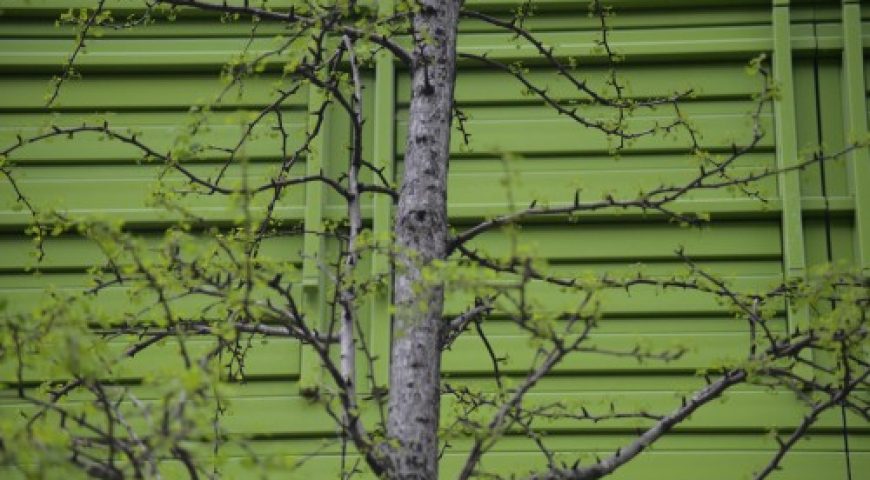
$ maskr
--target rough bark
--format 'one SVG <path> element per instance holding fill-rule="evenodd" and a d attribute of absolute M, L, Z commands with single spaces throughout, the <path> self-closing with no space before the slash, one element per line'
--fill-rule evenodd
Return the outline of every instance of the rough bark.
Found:
<path fill-rule="evenodd" d="M 455 46 L 459 1 L 426 0 L 420 2 L 420 11 L 415 16 L 414 25 L 419 41 L 414 53 L 413 76 L 403 180 L 399 197 L 395 228 L 396 243 L 399 250 L 394 283 L 395 311 L 391 357 L 388 435 L 395 444 L 391 454 L 391 477 L 405 479 L 437 479 L 440 383 L 440 338 L 444 292 L 440 283 L 423 280 L 422 270 L 433 261 L 445 257 L 447 238 L 446 189 L 455 67 Z"/>

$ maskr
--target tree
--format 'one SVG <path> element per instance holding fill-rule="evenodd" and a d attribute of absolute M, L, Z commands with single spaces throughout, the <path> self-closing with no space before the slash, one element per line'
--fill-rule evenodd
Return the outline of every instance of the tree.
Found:
<path fill-rule="evenodd" d="M 48 103 L 62 102 L 64 87 L 78 76 L 75 65 L 98 30 L 135 28 L 202 10 L 227 22 L 252 22 L 252 33 L 263 25 L 281 26 L 272 49 L 263 52 L 241 51 L 223 68 L 224 89 L 214 101 L 192 105 L 185 129 L 167 144 L 138 131 L 114 127 L 110 117 L 70 124 L 55 120 L 38 134 L 22 135 L 1 150 L 6 185 L 32 217 L 30 230 L 40 258 L 50 237 L 76 233 L 98 244 L 105 260 L 92 268 L 93 285 L 77 296 L 58 292 L 33 312 L 8 311 L 0 339 L 0 359 L 12 372 L 18 399 L 29 405 L 17 419 L 4 419 L 3 460 L 30 473 L 67 466 L 97 478 L 155 477 L 176 460 L 192 478 L 220 475 L 220 466 L 201 447 L 234 441 L 221 427 L 227 381 L 243 377 L 253 338 L 287 337 L 299 340 L 318 357 L 327 378 L 309 390 L 334 418 L 347 454 L 346 477 L 358 470 L 350 459 L 357 453 L 369 471 L 384 478 L 437 478 L 439 454 L 453 436 L 471 439 L 460 479 L 484 475 L 480 459 L 509 432 L 526 434 L 540 448 L 546 467 L 517 473 L 535 478 L 597 479 L 617 470 L 693 414 L 736 385 L 754 383 L 795 392 L 807 405 L 804 420 L 779 440 L 779 451 L 754 476 L 765 479 L 825 411 L 838 407 L 866 421 L 867 409 L 866 314 L 870 288 L 865 271 L 828 267 L 806 278 L 791 278 L 759 291 L 742 291 L 677 250 L 685 270 L 664 275 L 603 273 L 579 277 L 550 267 L 520 245 L 518 229 L 528 220 L 572 221 L 590 213 L 615 209 L 648 212 L 653 219 L 702 228 L 710 219 L 701 212 L 681 212 L 678 201 L 702 190 L 732 188 L 748 198 L 764 202 L 763 181 L 866 149 L 864 138 L 835 153 L 814 153 L 792 164 L 745 169 L 740 164 L 767 136 L 763 115 L 780 93 L 761 56 L 749 68 L 760 79 L 749 138 L 735 140 L 728 152 L 709 152 L 683 106 L 692 90 L 642 98 L 630 95 L 616 70 L 621 57 L 609 40 L 609 9 L 592 0 L 588 12 L 599 22 L 598 59 L 609 67 L 603 84 L 593 88 L 574 58 L 566 58 L 525 26 L 535 6 L 527 1 L 510 18 L 466 9 L 457 1 L 295 3 L 281 8 L 250 1 L 153 0 L 121 18 L 99 0 L 94 8 L 71 11 L 60 19 L 78 32 L 66 66 L 52 82 Z M 697 174 L 626 197 L 583 198 L 580 191 L 558 203 L 513 201 L 512 153 L 503 153 L 510 210 L 466 227 L 451 228 L 447 213 L 447 176 L 452 134 L 473 148 L 466 116 L 453 100 L 457 60 L 502 72 L 559 114 L 608 140 L 613 155 L 647 138 L 675 136 L 697 163 Z M 685 354 L 685 347 L 604 349 L 591 341 L 609 291 L 685 291 L 722 301 L 746 324 L 746 355 L 705 369 L 706 386 L 676 401 L 670 412 L 608 410 L 603 413 L 564 404 L 528 404 L 525 396 L 567 357 L 585 352 L 655 362 L 673 361 Z M 118 222 L 82 217 L 35 204 L 16 178 L 16 154 L 53 138 L 81 139 L 90 136 L 133 149 L 144 164 L 160 166 L 153 203 L 174 215 L 174 221 L 156 244 Z M 298 231 L 276 213 L 293 190 L 323 188 L 342 199 L 346 212 L 337 224 L 303 225 L 306 242 L 332 241 L 334 257 L 307 259 L 333 287 L 326 322 L 314 322 L 316 307 L 305 301 L 304 283 L 288 264 L 265 253 L 267 242 Z M 380 159 L 367 158 L 364 127 L 371 117 L 363 102 L 366 70 L 390 57 L 405 67 L 411 89 L 402 177 L 398 187 Z M 580 462 L 555 455 L 538 425 L 558 418 L 587 422 L 638 420 L 638 436 L 605 458 Z M 462 17 L 505 31 L 536 54 L 572 92 L 567 100 L 540 84 L 526 64 L 456 50 L 457 26 Z M 214 115 L 234 90 L 276 69 L 282 74 L 264 107 L 240 119 L 242 134 L 228 146 L 206 140 Z M 441 382 L 441 354 L 472 327 L 489 353 L 494 391 Z M 175 342 L 183 369 L 146 380 L 161 389 L 160 401 L 143 402 L 127 387 L 122 365 L 167 339 Z M 491 316 L 503 316 L 528 335 L 535 352 L 527 374 L 512 382 L 499 370 L 505 361 L 488 342 L 483 324 Z M 380 357 L 370 351 L 360 312 L 379 297 L 391 302 L 392 334 L 388 385 L 374 377 Z M 345 167 L 341 172 L 297 168 L 321 147 L 323 126 L 331 114 L 346 116 L 350 128 Z M 224 197 L 238 217 L 231 225 L 215 225 L 187 205 L 192 197 Z M 378 237 L 362 211 L 367 195 L 395 205 L 392 236 Z M 309 89 L 315 100 L 304 132 L 287 131 L 283 117 L 286 106 Z M 255 173 L 246 147 L 272 135 L 272 170 Z M 487 253 L 474 242 L 490 231 L 502 231 L 511 244 L 504 256 Z M 772 326 L 785 306 L 808 313 L 804 327 L 782 332 Z M 468 307 L 459 317 L 444 319 L 445 290 L 467 294 Z M 534 292 L 546 287 L 570 298 L 571 306 L 541 304 Z M 104 307 L 112 287 L 126 286 L 129 305 L 113 311 Z M 642 110 L 671 111 L 669 120 L 649 123 L 634 118 Z M 359 267 L 365 261 L 384 263 L 382 275 L 370 275 Z M 451 397 L 456 413 L 448 419 L 439 411 L 443 396 Z M 203 336 L 216 342 L 206 350 L 192 348 L 191 340 Z M 109 339 L 130 338 L 123 352 L 111 352 Z M 213 171 L 197 165 L 206 158 L 220 161 Z"/>

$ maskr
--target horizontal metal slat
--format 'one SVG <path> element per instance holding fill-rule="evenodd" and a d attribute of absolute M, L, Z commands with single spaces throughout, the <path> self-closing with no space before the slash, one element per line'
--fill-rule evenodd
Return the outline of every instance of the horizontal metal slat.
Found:
<path fill-rule="evenodd" d="M 128 74 L 112 75 L 92 74 L 64 83 L 56 100 L 50 111 L 75 110 L 96 112 L 134 109 L 138 110 L 179 109 L 187 111 L 191 106 L 209 104 L 227 88 L 218 75 L 209 73 L 201 75 L 187 74 L 169 75 Z M 46 94 L 50 92 L 49 75 L 7 75 L 0 78 L 0 110 L 46 110 Z M 270 104 L 276 99 L 274 93 L 276 85 L 286 87 L 291 84 L 275 74 L 245 79 L 242 88 L 231 88 L 222 98 L 221 106 L 236 108 L 252 107 Z M 307 105 L 307 87 L 303 86 L 281 105 L 285 108 L 304 109 Z"/>
<path fill-rule="evenodd" d="M 107 343 L 104 349 L 107 359 L 118 359 L 117 363 L 111 362 L 113 366 L 111 373 L 107 378 L 124 381 L 140 380 L 146 377 L 157 377 L 171 370 L 178 371 L 184 368 L 179 345 L 174 339 L 165 339 L 129 358 L 123 358 L 123 351 L 143 339 L 128 336 L 127 340 L 113 340 Z M 270 339 L 264 342 L 257 339 L 254 343 L 255 347 L 246 350 L 243 373 L 251 379 L 264 378 L 296 378 L 299 374 L 300 345 L 297 341 L 288 339 Z M 216 342 L 188 337 L 184 340 L 185 346 L 191 358 L 196 359 L 204 356 L 215 347 Z M 29 382 L 48 380 L 61 381 L 69 377 L 65 374 L 51 376 L 41 369 L 25 368 L 23 373 L 24 381 Z M 17 379 L 15 362 L 5 362 L 0 369 L 0 381 L 14 383 Z M 25 365 L 32 365 L 33 358 L 24 357 Z M 0 405 L 7 402 L 0 399 Z"/>
<path fill-rule="evenodd" d="M 535 257 L 553 261 L 592 261 L 623 260 L 629 263 L 654 260 L 675 260 L 677 248 L 684 248 L 685 254 L 696 260 L 710 259 L 780 258 L 781 253 L 779 225 L 773 222 L 731 221 L 712 222 L 708 228 L 682 228 L 673 224 L 642 222 L 557 225 L 533 225 L 523 226 L 514 237 L 498 231 L 485 233 L 473 241 L 469 247 L 490 256 L 500 257 L 509 254 L 515 239 L 519 248 Z"/>
<path fill-rule="evenodd" d="M 23 235 L 13 234 L 0 235 L 0 272 L 21 272 L 30 268 L 37 268 L 42 272 L 77 270 L 84 271 L 95 265 L 100 265 L 106 263 L 106 257 L 97 243 L 86 238 L 69 235 L 47 238 L 42 245 L 44 256 L 37 264 L 36 247 L 31 239 Z M 273 261 L 284 261 L 301 267 L 302 234 L 264 239 L 258 252 L 258 258 L 264 258 Z M 146 244 L 145 248 L 158 249 L 164 237 L 157 233 L 138 234 L 136 239 Z M 215 245 L 206 241 L 198 246 L 203 249 Z"/>

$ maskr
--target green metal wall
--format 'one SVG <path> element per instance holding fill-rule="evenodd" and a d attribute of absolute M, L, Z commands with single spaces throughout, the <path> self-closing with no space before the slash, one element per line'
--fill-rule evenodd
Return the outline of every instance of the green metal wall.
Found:
<path fill-rule="evenodd" d="M 790 166 L 802 149 L 820 144 L 832 152 L 866 128 L 870 69 L 861 49 L 870 43 L 870 8 L 857 2 L 719 1 L 618 0 L 613 43 L 629 59 L 621 70 L 639 96 L 690 86 L 700 94 L 684 107 L 706 133 L 704 144 L 720 151 L 748 133 L 747 113 L 759 84 L 743 72 L 748 59 L 767 51 L 782 89 L 782 100 L 762 117 L 770 131 L 757 151 L 743 159 L 743 166 Z M 712 213 L 713 227 L 690 231 L 633 213 L 588 215 L 571 224 L 534 223 L 524 226 L 520 238 L 537 248 L 557 272 L 622 270 L 643 261 L 649 273 L 669 273 L 679 266 L 672 253 L 680 245 L 704 266 L 729 278 L 737 288 L 765 287 L 826 260 L 857 263 L 870 273 L 870 166 L 865 149 L 848 159 L 769 179 L 763 186 L 770 202 L 766 207 L 727 191 L 700 192 L 681 202 L 680 210 Z M 60 0 L 0 0 L 0 146 L 14 141 L 16 132 L 34 132 L 60 111 L 56 121 L 74 123 L 83 115 L 112 111 L 113 123 L 141 130 L 143 139 L 165 146 L 182 126 L 189 106 L 222 88 L 215 72 L 248 41 L 248 27 L 190 18 L 127 33 L 107 31 L 79 58 L 84 80 L 70 82 L 52 111 L 44 109 L 47 80 L 70 54 L 69 32 L 49 22 L 71 3 Z M 569 200 L 578 187 L 595 199 L 608 192 L 630 194 L 669 179 L 695 175 L 692 160 L 678 154 L 681 139 L 649 139 L 634 144 L 616 161 L 601 136 L 582 130 L 530 97 L 503 75 L 463 64 L 457 77 L 457 103 L 470 117 L 471 151 L 455 138 L 450 168 L 449 215 L 457 226 L 507 209 L 505 189 L 495 179 L 505 171 L 499 151 L 521 155 L 512 167 L 523 179 L 514 192 L 516 203 Z M 589 406 L 670 410 L 680 395 L 704 384 L 695 371 L 745 348 L 744 326 L 712 299 L 681 293 L 640 292 L 608 296 L 607 316 L 594 340 L 601 347 L 630 347 L 641 341 L 652 347 L 691 346 L 690 353 L 675 363 L 638 365 L 636 361 L 591 355 L 571 357 L 529 396 L 530 401 L 563 400 Z M 614 476 L 620 479 L 737 479 L 761 467 L 777 447 L 767 430 L 796 425 L 802 409 L 791 394 L 744 386 L 706 408 Z M 257 436 L 251 447 L 270 455 L 316 454 L 292 477 L 335 478 L 339 446 L 320 444 L 334 433 L 333 421 L 300 393 L 319 382 L 316 359 L 293 342 L 273 340 L 252 349 L 242 384 L 223 422 L 233 432 Z M 17 157 L 22 187 L 41 205 L 121 219 L 155 240 L 171 217 L 146 202 L 157 166 L 134 164 L 135 152 L 126 147 L 84 138 L 33 146 Z M 20 233 L 29 216 L 15 209 L 13 193 L 6 184 L 0 185 L 0 295 L 10 298 L 13 309 L 29 309 L 49 287 L 77 290 L 86 282 L 86 269 L 101 259 L 96 247 L 76 237 L 50 239 L 40 275 L 29 273 L 31 242 Z M 409 89 L 406 77 L 385 57 L 367 74 L 366 108 L 375 115 L 366 125 L 367 158 L 400 174 Z M 820 420 L 814 435 L 798 444 L 774 479 L 847 479 L 841 419 L 837 411 Z M 528 24 L 559 51 L 584 56 L 592 46 L 594 23 L 570 0 L 549 0 Z M 315 262 L 333 247 L 315 236 L 274 239 L 267 247 L 271 255 L 297 265 L 307 310 L 324 315 L 324 280 Z M 576 425 L 553 421 L 549 441 L 565 452 L 610 452 L 634 436 L 635 423 Z M 279 204 L 279 217 L 309 226 L 343 215 L 343 203 L 311 183 Z M 458 340 L 444 360 L 445 376 L 487 389 L 490 362 L 478 339 L 471 335 Z M 513 47 L 506 35 L 467 21 L 458 48 L 502 59 L 533 59 L 533 50 Z M 533 355 L 526 336 L 506 322 L 492 320 L 486 327 L 496 351 L 509 354 L 503 370 L 523 376 Z M 522 473 L 542 461 L 530 439 L 509 437 L 484 458 L 484 466 Z M 337 114 L 329 116 L 325 136 L 300 171 L 338 170 L 343 163 L 335 160 L 347 137 L 347 122 Z M 854 416 L 848 420 L 852 479 L 870 473 L 870 428 Z M 366 317 L 371 349 L 386 359 L 389 326 L 383 297 L 372 302 Z M 265 137 L 247 146 L 252 175 L 264 175 L 278 143 Z M 252 110 L 266 103 L 268 75 L 251 83 L 230 104 L 240 110 Z M 157 348 L 130 362 L 130 379 L 172 364 L 172 356 Z M 217 222 L 231 221 L 233 213 L 218 197 L 189 200 L 192 210 Z M 390 202 L 369 200 L 364 211 L 376 231 L 389 231 Z M 242 131 L 232 108 L 226 108 L 227 122 L 213 128 L 206 138 L 219 144 Z M 303 131 L 309 107 L 302 96 L 284 115 L 287 131 Z M 463 441 L 457 440 L 443 458 L 443 478 L 451 478 L 463 460 Z M 503 235 L 482 235 L 476 246 L 493 254 L 508 248 Z M 557 92 L 563 87 L 548 69 L 538 66 L 531 75 Z M 514 6 L 511 0 L 467 0 L 466 4 L 498 11 Z M 803 313 L 782 311 L 776 327 L 782 330 L 801 324 Z M 15 414 L 15 392 L 0 389 L 0 414 Z M 245 478 L 247 466 L 241 460 L 229 462 L 227 478 Z M 121 288 L 108 293 L 105 308 L 122 307 L 126 295 Z M 469 300 L 452 293 L 445 314 L 458 314 Z M 267 49 L 273 30 L 260 28 L 252 49 Z M 557 293 L 541 291 L 538 299 L 556 305 L 567 300 Z M 385 271 L 386 259 L 374 257 L 366 267 L 374 273 Z M 386 367 L 380 363 L 375 375 L 385 379 Z M 226 446 L 234 459 L 245 454 Z"/>

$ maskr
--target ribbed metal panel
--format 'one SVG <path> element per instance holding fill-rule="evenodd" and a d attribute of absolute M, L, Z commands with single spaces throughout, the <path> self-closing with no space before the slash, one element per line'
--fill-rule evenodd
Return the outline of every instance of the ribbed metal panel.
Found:
<path fill-rule="evenodd" d="M 867 128 L 868 66 L 861 45 L 870 45 L 870 10 L 857 2 L 669 1 L 617 0 L 612 44 L 628 58 L 621 71 L 638 97 L 692 86 L 699 94 L 683 107 L 705 133 L 703 144 L 713 151 L 728 151 L 733 140 L 748 137 L 746 116 L 759 85 L 742 70 L 747 60 L 767 51 L 784 93 L 778 105 L 761 116 L 768 133 L 757 150 L 740 161 L 741 168 L 792 165 L 800 149 L 822 144 L 831 152 Z M 745 289 L 759 288 L 804 274 L 814 264 L 839 260 L 870 268 L 870 181 L 866 150 L 847 159 L 770 179 L 760 185 L 769 202 L 765 206 L 729 191 L 699 192 L 679 202 L 679 211 L 711 213 L 712 227 L 689 231 L 637 212 L 591 214 L 576 222 L 542 221 L 524 225 L 518 237 L 549 263 L 552 272 L 624 272 L 643 261 L 647 273 L 666 275 L 681 266 L 672 253 L 680 246 L 701 265 Z M 111 32 L 91 41 L 79 64 L 85 78 L 68 83 L 52 111 L 43 106 L 48 77 L 66 59 L 71 45 L 68 33 L 45 25 L 70 3 L 62 0 L 2 0 L 0 22 L 0 146 L 15 141 L 15 134 L 36 132 L 49 121 L 76 123 L 83 116 L 111 112 L 112 123 L 139 131 L 143 139 L 166 148 L 184 124 L 189 105 L 207 100 L 222 87 L 216 76 L 222 64 L 248 41 L 248 30 L 237 25 L 223 30 L 195 15 L 136 33 Z M 680 149 L 686 138 L 642 139 L 613 159 L 606 140 L 562 118 L 504 75 L 464 62 L 457 76 L 457 104 L 469 117 L 470 149 L 454 135 L 448 193 L 450 218 L 457 226 L 509 210 L 509 195 L 498 179 L 504 175 L 503 152 L 522 156 L 510 166 L 520 179 L 510 194 L 515 204 L 569 202 L 578 188 L 588 198 L 626 194 L 696 174 L 696 163 Z M 686 293 L 640 291 L 608 293 L 604 303 L 605 318 L 592 343 L 603 348 L 687 346 L 690 352 L 677 362 L 658 364 L 591 354 L 572 356 L 528 396 L 528 403 L 560 401 L 596 408 L 670 410 L 684 393 L 704 385 L 696 370 L 746 349 L 745 326 L 711 298 Z M 802 408 L 791 394 L 744 386 L 702 411 L 613 477 L 621 479 L 741 479 L 764 464 L 777 447 L 767 429 L 787 429 L 799 422 Z M 276 340 L 252 346 L 247 375 L 223 421 L 231 432 L 255 436 L 249 446 L 268 455 L 300 455 L 317 452 L 294 477 L 331 478 L 337 475 L 339 445 L 320 446 L 335 433 L 334 421 L 302 395 L 320 381 L 316 358 L 294 342 Z M 147 201 L 158 166 L 136 164 L 136 153 L 126 147 L 83 137 L 37 145 L 16 157 L 21 185 L 37 204 L 120 219 L 154 243 L 173 217 Z M 49 239 L 38 277 L 30 273 L 29 240 L 21 232 L 28 214 L 14 209 L 14 192 L 0 184 L 0 291 L 14 309 L 31 309 L 49 287 L 77 291 L 87 284 L 86 269 L 102 257 L 94 245 L 73 236 Z M 404 73 L 385 56 L 367 73 L 366 106 L 374 114 L 366 124 L 368 155 L 387 172 L 401 176 L 409 87 Z M 577 55 L 593 84 L 607 70 L 599 63 L 583 64 L 593 45 L 594 25 L 573 0 L 548 0 L 527 24 L 560 54 Z M 841 420 L 837 411 L 820 419 L 812 436 L 798 444 L 774 479 L 847 479 Z M 326 316 L 324 278 L 315 262 L 335 247 L 318 235 L 298 235 L 268 241 L 264 251 L 294 267 L 306 309 L 314 319 Z M 551 432 L 550 444 L 562 452 L 609 453 L 633 435 L 639 423 L 578 424 L 557 420 L 541 427 Z M 568 89 L 551 70 L 534 66 L 534 51 L 483 25 L 466 22 L 459 49 L 533 65 L 531 76 L 559 96 Z M 342 202 L 316 183 L 289 193 L 277 207 L 277 217 L 302 227 L 342 217 Z M 247 84 L 242 95 L 229 97 L 204 139 L 219 145 L 232 142 L 241 131 L 240 116 L 265 104 L 272 76 L 267 74 Z M 489 356 L 471 333 L 458 341 L 444 357 L 444 374 L 452 381 L 491 389 Z M 506 356 L 502 371 L 523 376 L 535 355 L 526 335 L 506 321 L 494 320 L 485 327 L 496 353 Z M 329 115 L 322 139 L 297 172 L 341 169 L 341 148 L 348 140 L 347 124 L 337 115 Z M 484 461 L 485 468 L 522 473 L 544 461 L 530 440 L 516 435 L 505 439 Z M 389 348 L 387 297 L 379 297 L 363 316 L 372 350 L 383 359 Z M 849 417 L 852 479 L 870 473 L 870 425 Z M 266 176 L 279 145 L 265 134 L 246 146 L 250 176 Z M 233 212 L 220 197 L 189 199 L 189 208 L 218 225 L 232 221 Z M 311 91 L 286 108 L 283 127 L 302 136 L 317 92 Z M 390 202 L 367 199 L 363 213 L 377 232 L 389 231 Z M 130 380 L 175 360 L 158 349 L 129 363 Z M 575 300 L 554 289 L 532 287 L 537 301 L 556 312 Z M 510 248 L 504 235 L 496 232 L 476 238 L 475 248 L 497 256 Z M 443 459 L 443 478 L 450 478 L 461 466 L 464 441 L 453 440 Z M 226 478 L 246 478 L 245 453 L 230 446 Z M 469 0 L 465 3 L 499 13 L 517 5 L 513 0 Z M 773 328 L 784 331 L 804 321 L 782 305 Z M 461 292 L 450 292 L 445 315 L 460 313 L 471 299 Z M 104 309 L 122 309 L 127 296 L 121 286 L 105 294 Z M 0 389 L 0 415 L 13 414 L 18 407 L 13 392 Z M 254 52 L 268 48 L 272 31 L 265 25 L 251 45 Z M 375 257 L 363 267 L 376 274 L 387 270 L 386 257 Z M 666 112 L 648 111 L 637 117 L 638 124 L 654 121 Z M 218 166 L 218 153 L 198 167 L 204 170 Z M 122 9 L 138 2 L 109 1 Z M 141 389 L 139 397 L 147 400 L 154 393 Z"/>

